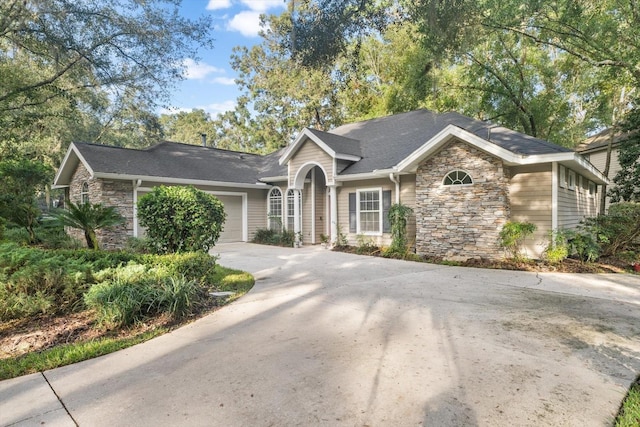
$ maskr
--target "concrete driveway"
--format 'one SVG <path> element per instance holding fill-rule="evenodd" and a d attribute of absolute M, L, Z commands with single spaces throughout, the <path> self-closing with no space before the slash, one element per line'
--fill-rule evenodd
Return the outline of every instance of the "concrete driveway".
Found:
<path fill-rule="evenodd" d="M 640 369 L 640 277 L 623 275 L 581 275 L 524 273 L 439 266 L 335 253 L 318 248 L 287 249 L 245 244 L 228 244 L 217 247 L 221 264 L 250 271 L 257 277 L 256 287 L 242 299 L 205 318 L 157 339 L 101 358 L 0 383 L 0 425 L 160 426 L 165 425 L 216 426 L 565 426 L 609 426 L 628 387 Z"/>

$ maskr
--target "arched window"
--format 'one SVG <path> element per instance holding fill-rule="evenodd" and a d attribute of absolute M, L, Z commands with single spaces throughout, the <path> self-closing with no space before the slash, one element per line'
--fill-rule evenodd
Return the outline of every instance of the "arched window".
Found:
<path fill-rule="evenodd" d="M 287 230 L 294 231 L 295 217 L 295 190 L 289 189 L 287 192 Z M 300 226 L 302 225 L 302 192 L 300 191 L 298 202 L 298 214 Z"/>
<path fill-rule="evenodd" d="M 82 184 L 80 198 L 82 204 L 90 203 L 89 202 L 89 186 L 87 181 L 84 181 Z"/>
<path fill-rule="evenodd" d="M 446 186 L 455 185 L 472 185 L 473 181 L 470 175 L 466 172 L 462 170 L 454 170 L 446 175 L 442 184 Z"/>
<path fill-rule="evenodd" d="M 283 222 L 282 221 L 283 208 L 282 193 L 280 189 L 275 187 L 270 190 L 268 198 L 268 225 L 269 229 L 277 230 L 281 230 Z"/>

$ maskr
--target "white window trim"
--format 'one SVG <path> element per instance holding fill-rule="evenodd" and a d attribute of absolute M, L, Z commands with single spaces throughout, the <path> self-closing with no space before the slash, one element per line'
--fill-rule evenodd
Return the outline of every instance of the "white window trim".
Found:
<path fill-rule="evenodd" d="M 566 169 L 563 165 L 559 165 L 559 186 L 562 188 L 566 188 L 567 186 L 566 173 Z"/>
<path fill-rule="evenodd" d="M 293 228 L 289 230 L 289 218 L 292 217 L 295 225 L 295 216 L 294 218 L 295 206 L 293 212 L 289 212 L 289 194 L 291 191 L 293 195 L 296 190 L 293 188 L 289 188 L 283 197 L 285 204 L 283 208 L 283 217 L 284 215 L 283 223 L 284 228 L 289 231 L 294 231 Z M 303 191 L 299 189 L 299 214 L 300 228 L 300 232 L 302 232 L 302 221 L 303 199 Z M 295 194 L 294 196 L 294 204 L 295 202 Z"/>
<path fill-rule="evenodd" d="M 283 227 L 284 225 L 284 219 L 286 205 L 285 204 L 285 194 L 280 187 L 275 186 L 270 189 L 267 194 L 267 212 L 266 225 L 268 229 L 270 229 L 271 215 L 272 217 L 271 210 L 271 196 L 275 189 L 280 192 L 280 197 L 281 209 L 280 220 Z"/>
<path fill-rule="evenodd" d="M 368 188 L 356 189 L 356 222 L 357 226 L 356 230 L 358 234 L 373 236 L 383 236 L 383 203 L 382 194 L 383 190 L 382 187 L 377 187 L 375 188 Z M 378 192 L 379 202 L 379 226 L 378 224 L 379 231 L 375 232 L 370 231 L 366 232 L 361 231 L 360 212 L 360 195 L 364 192 Z"/>
<path fill-rule="evenodd" d="M 569 170 L 568 173 L 568 177 L 567 186 L 569 190 L 575 190 L 576 184 L 576 174 L 573 170 Z"/>
<path fill-rule="evenodd" d="M 441 185 L 444 187 L 457 187 L 470 186 L 474 185 L 474 180 L 472 174 L 467 171 L 463 169 L 457 168 L 458 169 L 453 169 L 447 172 L 444 176 L 442 180 Z M 454 172 L 459 172 L 457 171 L 464 172 L 471 179 L 471 183 L 469 184 L 445 184 L 446 179 L 450 174 Z"/>

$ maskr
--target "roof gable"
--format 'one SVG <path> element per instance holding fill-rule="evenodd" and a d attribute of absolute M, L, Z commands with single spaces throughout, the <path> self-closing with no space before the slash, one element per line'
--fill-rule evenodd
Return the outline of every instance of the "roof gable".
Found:
<path fill-rule="evenodd" d="M 317 145 L 330 156 L 335 159 L 345 160 L 357 162 L 361 159 L 360 141 L 332 133 L 317 130 L 309 128 L 305 128 L 298 136 L 294 142 L 286 149 L 278 161 L 282 165 L 288 162 L 305 143 L 310 140 Z"/>

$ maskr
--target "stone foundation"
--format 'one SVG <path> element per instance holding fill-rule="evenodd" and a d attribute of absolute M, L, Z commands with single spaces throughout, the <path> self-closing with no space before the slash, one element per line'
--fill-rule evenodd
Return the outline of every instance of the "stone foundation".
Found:
<path fill-rule="evenodd" d="M 462 142 L 456 141 L 448 144 L 418 167 L 416 178 L 416 248 L 417 254 L 452 260 L 464 260 L 472 258 L 485 258 L 494 259 L 502 257 L 503 253 L 498 241 L 498 233 L 510 216 L 508 182 L 508 169 L 504 167 L 501 160 Z M 473 185 L 443 185 L 443 178 L 452 170 L 462 170 L 470 174 L 473 180 Z"/>

